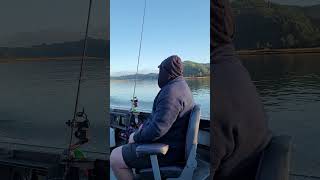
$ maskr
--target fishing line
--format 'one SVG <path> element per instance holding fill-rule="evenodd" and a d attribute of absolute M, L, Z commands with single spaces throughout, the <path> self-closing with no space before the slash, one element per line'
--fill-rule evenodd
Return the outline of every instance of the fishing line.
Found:
<path fill-rule="evenodd" d="M 139 49 L 137 62 L 136 71 L 134 85 L 134 89 L 133 93 L 132 100 L 134 100 L 136 91 L 136 87 L 137 77 L 139 71 L 139 67 L 140 61 L 141 51 L 143 36 L 144 29 L 145 17 L 146 8 L 147 2 L 146 4 L 147 0 L 145 0 L 144 3 L 144 9 L 142 21 L 141 30 L 140 36 Z"/>
<path fill-rule="evenodd" d="M 86 28 L 83 47 L 82 56 L 81 62 L 79 75 L 77 89 L 75 104 L 74 109 L 73 117 L 71 126 L 69 144 L 68 143 L 67 159 L 66 170 L 64 178 L 65 179 L 70 167 L 69 168 L 70 164 L 71 148 L 73 137 L 74 129 L 73 124 L 76 119 L 76 115 L 78 111 L 78 107 L 81 83 L 82 76 L 83 72 L 83 68 L 84 62 L 86 55 L 87 46 L 88 36 L 88 32 L 90 21 L 91 12 L 92 4 L 92 0 L 89 0 L 89 7 L 88 11 Z"/>
<path fill-rule="evenodd" d="M 138 108 L 138 100 L 136 96 L 135 97 L 137 82 L 137 78 L 139 70 L 140 61 L 142 45 L 143 36 L 145 20 L 146 8 L 147 4 L 147 0 L 144 0 L 144 6 L 142 20 L 140 36 L 139 47 L 137 62 L 136 71 L 135 75 L 133 92 L 131 102 L 131 106 L 130 113 L 131 111 L 129 118 L 131 120 L 133 114 L 135 116 L 135 120 L 137 126 L 138 125 L 138 121 L 136 111 L 137 106 Z M 126 127 L 125 133 L 127 137 L 128 140 L 132 132 L 132 128 L 133 127 L 130 126 Z"/>

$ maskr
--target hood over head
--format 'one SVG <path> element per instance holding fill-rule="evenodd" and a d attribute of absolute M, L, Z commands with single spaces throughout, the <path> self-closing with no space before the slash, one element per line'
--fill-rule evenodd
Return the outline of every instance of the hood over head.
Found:
<path fill-rule="evenodd" d="M 158 66 L 159 68 L 158 84 L 161 89 L 164 85 L 165 85 L 170 81 L 178 77 L 183 75 L 183 64 L 180 58 L 176 55 L 172 55 L 166 59 Z"/>
<path fill-rule="evenodd" d="M 231 8 L 229 0 L 213 0 L 213 3 L 211 3 L 211 9 L 210 13 L 211 18 L 210 27 L 212 35 L 211 36 L 211 49 L 214 50 L 219 47 L 228 44 L 232 43 L 235 31 L 235 26 Z"/>

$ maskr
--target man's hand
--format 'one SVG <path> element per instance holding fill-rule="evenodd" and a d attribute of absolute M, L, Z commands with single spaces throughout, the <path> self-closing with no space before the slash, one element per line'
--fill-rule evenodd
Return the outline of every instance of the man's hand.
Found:
<path fill-rule="evenodd" d="M 133 138 L 133 137 L 135 133 L 134 132 L 130 134 L 129 138 L 129 142 L 127 143 L 135 143 L 134 139 Z"/>

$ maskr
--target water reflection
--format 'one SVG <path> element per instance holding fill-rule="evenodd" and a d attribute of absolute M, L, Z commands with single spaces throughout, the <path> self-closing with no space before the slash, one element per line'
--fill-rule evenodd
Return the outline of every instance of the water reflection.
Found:
<path fill-rule="evenodd" d="M 299 54 L 295 55 L 281 55 L 249 56 L 242 56 L 243 63 L 247 68 L 260 93 L 267 108 L 273 111 L 281 110 L 287 106 L 280 106 L 291 100 L 292 105 L 300 105 L 307 102 L 320 101 L 320 62 L 318 59 L 319 55 L 315 54 Z"/>
<path fill-rule="evenodd" d="M 114 107 L 124 108 L 129 109 L 130 107 L 130 99 L 132 99 L 133 92 L 134 82 L 133 80 L 111 80 L 110 83 L 111 88 L 110 91 L 110 105 Z M 186 79 L 187 82 L 193 94 L 194 98 L 197 103 L 201 104 L 202 113 L 202 117 L 209 119 L 210 115 L 210 82 L 209 78 L 201 78 L 199 79 Z M 152 107 L 154 98 L 160 90 L 157 83 L 157 80 L 138 80 L 136 88 L 136 95 L 139 100 L 139 108 L 145 110 L 150 111 Z"/>
<path fill-rule="evenodd" d="M 4 63 L 0 63 L 0 80 L 1 84 L 0 105 L 0 142 L 8 142 L 23 143 L 31 145 L 39 145 L 63 148 L 67 147 L 69 133 L 69 129 L 65 124 L 66 121 L 72 118 L 78 77 L 80 64 L 80 60 L 59 60 L 55 61 L 33 61 Z M 105 110 L 107 91 L 105 68 L 105 61 L 101 60 L 86 60 L 84 75 L 80 95 L 80 108 L 84 107 L 88 115 L 91 122 L 90 133 L 90 141 L 87 145 L 83 146 L 84 149 L 97 152 L 106 153 L 108 139 L 107 136 L 107 126 Z"/>
<path fill-rule="evenodd" d="M 193 93 L 198 95 L 199 94 L 206 93 L 207 90 L 210 89 L 210 78 L 206 77 L 204 78 L 190 79 L 186 79 L 187 82 L 190 88 Z"/>
<path fill-rule="evenodd" d="M 320 113 L 318 112 L 320 108 L 320 54 L 287 54 L 285 55 L 244 56 L 241 56 L 243 63 L 248 70 L 260 94 L 270 120 L 270 126 L 275 134 L 288 134 L 292 136 L 294 141 L 292 160 L 292 171 L 296 173 L 318 176 L 320 175 L 320 146 L 317 139 L 320 135 L 319 129 L 320 125 L 319 121 Z"/>

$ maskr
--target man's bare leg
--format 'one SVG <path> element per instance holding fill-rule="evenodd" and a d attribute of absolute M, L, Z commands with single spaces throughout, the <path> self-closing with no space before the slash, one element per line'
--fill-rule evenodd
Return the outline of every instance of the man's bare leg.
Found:
<path fill-rule="evenodd" d="M 134 176 L 131 168 L 128 167 L 125 163 L 123 159 L 122 152 L 122 146 L 116 148 L 111 152 L 110 159 L 110 164 L 113 172 L 117 179 L 118 180 L 133 180 Z"/>

